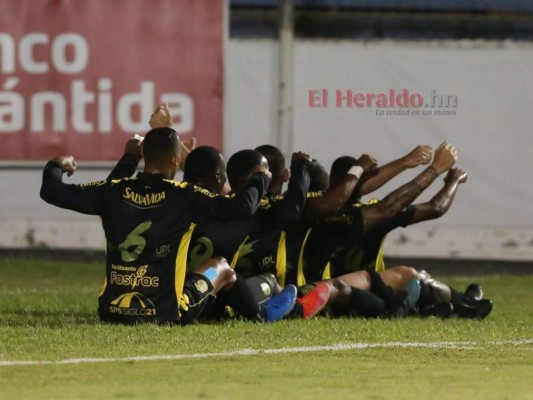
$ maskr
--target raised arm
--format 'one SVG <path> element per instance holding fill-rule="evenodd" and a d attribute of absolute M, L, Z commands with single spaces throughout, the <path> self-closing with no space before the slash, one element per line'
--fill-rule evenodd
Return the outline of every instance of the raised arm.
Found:
<path fill-rule="evenodd" d="M 407 169 L 416 167 L 420 165 L 426 165 L 431 161 L 432 153 L 431 146 L 425 145 L 418 146 L 405 156 L 381 166 L 363 175 L 358 186 L 359 197 L 372 192 L 380 188 L 399 174 Z"/>
<path fill-rule="evenodd" d="M 435 156 L 430 166 L 411 181 L 403 185 L 388 195 L 381 201 L 375 205 L 362 208 L 365 232 L 366 232 L 385 220 L 392 218 L 413 201 L 440 175 L 452 167 L 457 159 L 457 152 L 454 146 L 444 141 L 435 152 Z"/>
<path fill-rule="evenodd" d="M 140 161 L 142 157 L 141 146 L 141 141 L 135 138 L 131 138 L 126 144 L 124 153 L 120 160 L 117 163 L 107 178 L 107 182 L 108 181 L 130 177 L 134 174 Z"/>
<path fill-rule="evenodd" d="M 247 187 L 230 197 L 222 196 L 212 193 L 205 189 L 198 186 L 193 185 L 193 188 L 196 193 L 191 202 L 191 207 L 198 218 L 198 222 L 225 221 L 249 218 L 253 215 L 259 206 L 261 199 L 265 194 L 269 184 L 271 175 L 269 171 L 262 166 L 258 166 L 248 183 Z M 176 183 L 178 186 L 183 184 Z"/>
<path fill-rule="evenodd" d="M 311 222 L 319 220 L 328 216 L 339 212 L 351 196 L 355 187 L 359 179 L 363 173 L 375 168 L 376 164 L 376 160 L 372 157 L 365 154 L 358 159 L 352 168 L 341 181 L 334 186 L 325 191 L 323 196 L 308 199 L 307 205 L 305 211 L 305 219 Z"/>
<path fill-rule="evenodd" d="M 62 179 L 63 173 L 67 173 L 69 177 L 74 173 L 77 167 L 76 162 L 72 156 L 60 156 L 48 162 L 43 171 L 42 183 L 40 191 L 40 197 L 46 202 L 61 208 L 70 209 L 84 214 L 97 215 L 101 214 L 102 209 L 101 204 L 101 187 L 106 185 L 107 181 L 93 182 L 80 185 L 68 184 L 64 183 Z"/>
<path fill-rule="evenodd" d="M 422 221 L 439 218 L 447 212 L 453 202 L 459 185 L 467 181 L 467 174 L 463 170 L 456 168 L 451 168 L 444 179 L 445 184 L 442 189 L 428 202 L 415 205 L 415 212 L 409 224 L 414 224 Z"/>
<path fill-rule="evenodd" d="M 311 164 L 311 157 L 303 152 L 297 152 L 292 155 L 290 170 L 290 177 L 288 183 L 288 188 L 280 200 L 273 200 L 269 218 L 271 221 L 273 229 L 284 229 L 288 226 L 299 221 L 303 213 L 307 198 L 310 183 L 309 168 Z"/>

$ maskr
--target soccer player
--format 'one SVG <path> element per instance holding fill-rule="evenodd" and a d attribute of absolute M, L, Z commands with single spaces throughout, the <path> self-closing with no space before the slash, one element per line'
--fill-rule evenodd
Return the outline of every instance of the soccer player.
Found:
<path fill-rule="evenodd" d="M 290 283 L 305 286 L 307 282 L 315 282 L 328 278 L 327 263 L 337 249 L 345 244 L 346 240 L 361 240 L 365 232 L 382 222 L 390 219 L 404 207 L 408 204 L 439 175 L 451 167 L 456 160 L 456 152 L 453 146 L 444 143 L 438 150 L 431 166 L 411 182 L 396 190 L 388 196 L 384 205 L 355 210 L 351 216 L 335 216 L 327 218 L 316 226 L 308 227 L 304 225 L 286 232 L 271 232 L 256 239 L 252 238 L 243 244 L 235 256 L 232 262 L 238 272 L 246 276 L 250 274 L 254 275 L 264 271 L 274 271 L 280 283 Z M 371 280 L 379 283 L 380 277 L 372 275 Z M 346 288 L 339 287 L 338 292 L 346 293 Z M 307 257 L 303 257 L 306 249 L 312 254 Z M 390 303 L 397 303 L 391 293 Z M 333 184 L 332 191 L 337 188 Z M 311 198 L 306 207 L 311 204 Z"/>
<path fill-rule="evenodd" d="M 143 143 L 144 172 L 132 179 L 95 182 L 79 185 L 65 184 L 62 180 L 63 173 L 70 175 L 76 170 L 76 163 L 72 156 L 62 156 L 49 161 L 44 169 L 40 195 L 46 201 L 56 206 L 87 214 L 100 216 L 107 241 L 105 283 L 99 297 L 99 314 L 103 321 L 126 323 L 149 322 L 186 324 L 196 320 L 204 311 L 214 296 L 234 283 L 236 277 L 224 259 L 217 259 L 200 267 L 193 273 L 186 275 L 186 250 L 196 223 L 201 223 L 248 218 L 255 212 L 268 184 L 269 178 L 267 169 L 260 166 L 255 170 L 247 188 L 232 198 L 212 195 L 190 184 L 172 181 L 181 160 L 181 147 L 175 131 L 169 128 L 159 128 L 149 131 Z"/>
<path fill-rule="evenodd" d="M 431 278 L 427 273 L 419 273 L 414 268 L 403 266 L 386 269 L 383 258 L 383 245 L 386 235 L 394 229 L 441 217 L 447 212 L 454 200 L 458 187 L 467 180 L 467 174 L 460 169 L 452 168 L 448 172 L 445 178 L 443 187 L 430 201 L 409 206 L 404 209 L 393 218 L 378 225 L 365 234 L 363 239 L 351 246 L 346 246 L 338 251 L 331 261 L 331 276 L 345 276 L 344 280 L 350 284 L 350 275 L 359 282 L 358 275 L 349 273 L 363 269 L 379 271 L 385 283 L 397 290 L 401 290 L 412 279 L 419 280 L 422 286 L 421 295 L 418 305 L 421 314 L 426 315 L 436 312 L 440 316 L 444 317 L 448 316 L 453 312 L 461 317 L 472 318 L 485 318 L 492 309 L 492 302 L 487 299 L 482 299 L 482 289 L 476 284 L 471 284 L 464 293 L 456 290 Z M 330 179 L 333 186 L 347 172 L 354 161 L 352 157 L 345 156 L 337 159 L 332 165 Z M 354 197 L 355 202 L 351 207 L 359 208 L 378 203 L 376 199 L 368 203 L 360 203 L 358 193 Z M 349 206 L 345 212 L 350 213 Z M 364 185 L 364 175 L 361 180 Z"/>
<path fill-rule="evenodd" d="M 303 153 L 294 153 L 291 165 L 292 176 L 286 196 L 272 205 L 266 197 L 262 199 L 260 208 L 254 217 L 237 221 L 203 224 L 197 226 L 192 237 L 187 265 L 189 271 L 199 267 L 215 255 L 231 257 L 243 240 L 251 234 L 291 224 L 299 219 L 306 200 L 307 189 L 309 182 L 307 171 L 309 157 Z M 278 295 L 281 290 L 273 274 L 262 274 L 244 280 L 238 274 L 232 291 L 221 293 L 219 303 L 227 303 L 240 315 L 252 320 L 264 320 L 262 309 L 271 307 L 281 301 L 277 299 L 291 289 L 289 285 Z M 215 194 L 221 191 L 226 179 L 226 171 L 223 157 L 215 148 L 208 146 L 200 146 L 188 154 L 184 167 L 184 179 Z M 130 140 L 126 145 L 126 151 L 108 179 L 124 177 L 120 175 L 133 173 L 141 157 L 136 140 Z M 235 171 L 242 164 L 251 166 L 243 179 L 247 182 L 252 171 L 260 165 L 268 169 L 265 159 L 258 153 L 252 150 L 243 150 L 231 158 Z M 304 300 L 308 306 L 303 316 L 308 318 L 316 312 L 316 301 L 307 301 L 316 294 L 312 293 Z M 233 184 L 241 191 L 246 185 L 238 188 L 238 178 Z M 275 315 L 280 315 L 281 309 L 277 304 Z M 266 314 L 267 321 L 272 312 Z"/>
<path fill-rule="evenodd" d="M 346 174 L 335 187 L 322 193 L 314 193 L 315 189 L 310 187 L 310 191 L 305 209 L 304 219 L 308 221 L 314 221 L 339 212 L 351 195 L 355 188 L 363 171 L 371 171 L 376 165 L 375 159 L 365 154 L 360 157 L 359 161 L 359 165 L 362 169 L 356 173 L 352 174 Z M 263 145 L 256 148 L 268 161 L 269 169 L 272 174 L 272 179 L 268 189 L 267 194 L 270 198 L 278 201 L 286 196 L 288 192 L 282 193 L 283 184 L 289 180 L 290 175 L 285 167 L 285 159 L 280 150 L 271 145 Z M 317 161 L 313 159 L 311 165 L 317 166 Z M 310 173 L 317 170 L 317 168 L 311 168 Z M 273 169 L 269 168 L 272 163 Z M 313 177 L 312 182 L 317 180 Z"/>

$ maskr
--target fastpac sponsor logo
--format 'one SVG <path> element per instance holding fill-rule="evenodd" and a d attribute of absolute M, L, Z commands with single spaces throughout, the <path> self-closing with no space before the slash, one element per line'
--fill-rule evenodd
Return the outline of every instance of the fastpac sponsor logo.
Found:
<path fill-rule="evenodd" d="M 110 284 L 121 286 L 128 286 L 132 289 L 138 287 L 151 288 L 155 288 L 159 287 L 159 277 L 152 277 L 147 275 L 148 270 L 148 266 L 137 267 L 117 265 L 112 265 L 111 269 L 112 269 L 110 276 Z"/>

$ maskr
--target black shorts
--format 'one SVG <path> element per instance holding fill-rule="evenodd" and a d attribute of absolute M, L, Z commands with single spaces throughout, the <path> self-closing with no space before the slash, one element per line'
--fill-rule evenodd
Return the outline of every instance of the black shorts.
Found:
<path fill-rule="evenodd" d="M 180 324 L 183 325 L 189 324 L 201 317 L 212 304 L 216 296 L 212 295 L 213 286 L 209 279 L 202 274 L 198 273 L 188 273 L 185 279 L 184 287 L 182 297 L 184 305 L 180 303 Z"/>

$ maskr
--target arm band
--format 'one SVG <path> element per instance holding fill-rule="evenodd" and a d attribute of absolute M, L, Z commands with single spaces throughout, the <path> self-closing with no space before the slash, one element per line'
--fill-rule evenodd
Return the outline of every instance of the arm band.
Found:
<path fill-rule="evenodd" d="M 353 175 L 359 179 L 363 173 L 364 171 L 362 167 L 358 166 L 353 166 L 349 169 L 348 174 Z"/>

